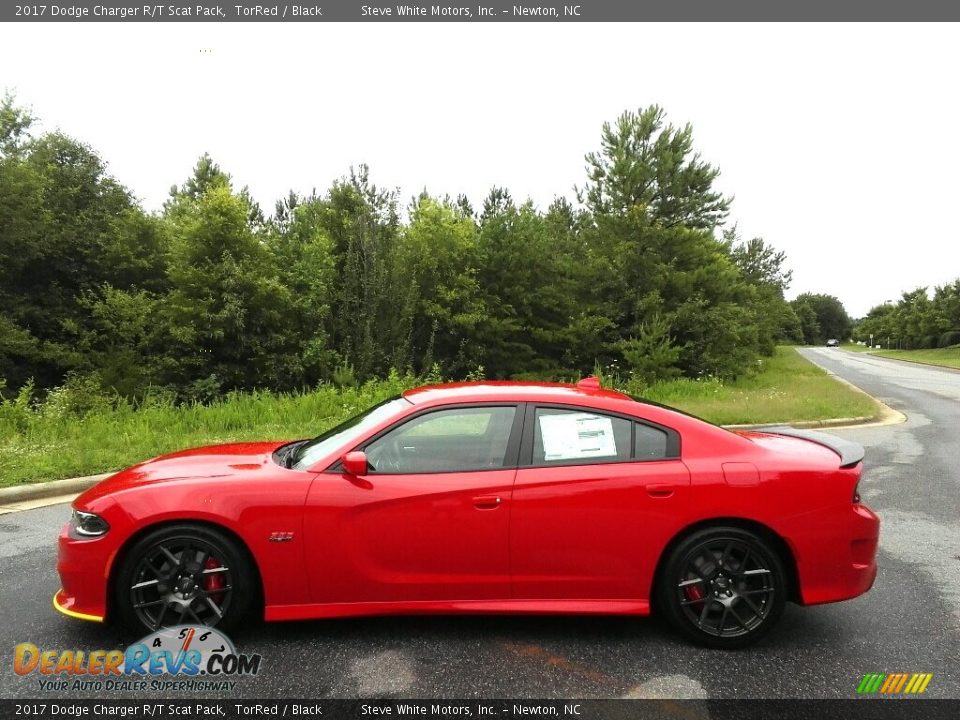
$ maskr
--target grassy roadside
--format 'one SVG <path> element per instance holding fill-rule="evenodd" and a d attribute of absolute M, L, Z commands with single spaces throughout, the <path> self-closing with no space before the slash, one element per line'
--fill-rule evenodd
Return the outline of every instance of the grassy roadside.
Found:
<path fill-rule="evenodd" d="M 162 454 L 189 447 L 236 441 L 310 437 L 415 384 L 414 378 L 392 378 L 341 391 L 328 387 L 310 393 L 294 395 L 263 392 L 231 394 L 208 405 L 175 406 L 161 398 L 135 408 L 128 405 L 91 412 L 80 418 L 68 413 L 59 413 L 43 405 L 18 418 L 20 431 L 11 433 L 9 421 L 5 427 L 0 413 L 0 487 L 107 472 Z"/>
<path fill-rule="evenodd" d="M 186 447 L 239 440 L 295 438 L 312 436 L 356 413 L 417 383 L 416 378 L 394 376 L 387 380 L 370 382 L 360 388 L 341 390 L 326 386 L 306 394 L 236 393 L 208 405 L 176 407 L 159 397 L 136 408 L 126 404 L 93 408 L 80 417 L 64 409 L 64 404 L 50 401 L 39 406 L 9 404 L 0 408 L 0 486 L 93 474 L 118 469 L 147 458 Z M 757 375 L 726 384 L 716 380 L 678 380 L 652 386 L 643 395 L 721 424 L 766 423 L 874 415 L 875 404 L 867 397 L 837 382 L 790 348 L 781 347 L 772 358 L 765 358 Z"/>
<path fill-rule="evenodd" d="M 655 386 L 645 393 L 646 397 L 680 409 L 719 424 L 751 424 L 808 421 L 836 418 L 870 416 L 876 414 L 876 405 L 872 399 L 839 382 L 805 359 L 793 347 L 779 347 L 773 357 L 764 359 L 761 371 L 755 375 L 732 382 L 679 380 Z"/>
<path fill-rule="evenodd" d="M 954 346 L 945 348 L 921 350 L 874 350 L 873 354 L 881 357 L 925 363 L 953 368 L 960 369 L 960 346 Z"/>

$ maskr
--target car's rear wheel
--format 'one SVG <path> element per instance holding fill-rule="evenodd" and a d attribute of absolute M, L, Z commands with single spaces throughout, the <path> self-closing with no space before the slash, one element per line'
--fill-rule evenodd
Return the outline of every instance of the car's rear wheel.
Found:
<path fill-rule="evenodd" d="M 787 592 L 785 575 L 781 561 L 768 542 L 755 533 L 737 527 L 714 527 L 697 531 L 679 543 L 669 556 L 660 580 L 659 605 L 672 624 L 697 642 L 714 648 L 733 649 L 751 644 L 761 637 L 776 623 L 783 611 Z"/>
<path fill-rule="evenodd" d="M 255 596 L 256 582 L 251 564 L 238 544 L 224 533 L 204 526 L 189 524 L 179 524 L 159 528 L 139 539 L 125 554 L 115 578 L 114 591 L 114 605 L 123 624 L 133 630 L 150 632 L 161 628 L 184 624 L 216 626 L 225 629 L 233 627 L 251 611 Z"/>

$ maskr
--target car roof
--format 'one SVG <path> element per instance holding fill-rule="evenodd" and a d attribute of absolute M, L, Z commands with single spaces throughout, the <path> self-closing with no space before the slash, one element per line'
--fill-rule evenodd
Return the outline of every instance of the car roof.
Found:
<path fill-rule="evenodd" d="M 634 401 L 629 396 L 616 391 L 583 384 L 578 385 L 557 383 L 514 381 L 481 381 L 479 382 L 463 382 L 423 386 L 405 391 L 402 396 L 413 404 L 421 404 L 465 402 L 514 401 L 518 402 L 533 401 L 572 402 L 578 404 L 589 401 L 600 404 L 604 401 Z"/>

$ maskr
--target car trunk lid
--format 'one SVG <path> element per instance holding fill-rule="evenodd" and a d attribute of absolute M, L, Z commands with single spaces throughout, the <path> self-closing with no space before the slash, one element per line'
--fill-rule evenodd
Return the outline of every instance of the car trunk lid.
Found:
<path fill-rule="evenodd" d="M 831 434 L 813 430 L 801 429 L 784 426 L 765 428 L 761 431 L 740 434 L 761 445 L 767 444 L 764 440 L 774 440 L 780 438 L 786 438 L 797 439 L 818 445 L 831 451 L 839 458 L 839 468 L 853 468 L 863 460 L 865 451 L 862 445 Z"/>

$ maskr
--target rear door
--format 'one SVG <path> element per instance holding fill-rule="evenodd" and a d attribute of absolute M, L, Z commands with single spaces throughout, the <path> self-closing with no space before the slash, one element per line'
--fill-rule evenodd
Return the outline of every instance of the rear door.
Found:
<path fill-rule="evenodd" d="M 513 597 L 520 599 L 646 599 L 657 560 L 665 542 L 675 532 L 680 509 L 689 499 L 690 475 L 680 458 L 680 437 L 675 431 L 621 416 L 584 408 L 529 404 L 513 498 L 510 537 Z"/>

